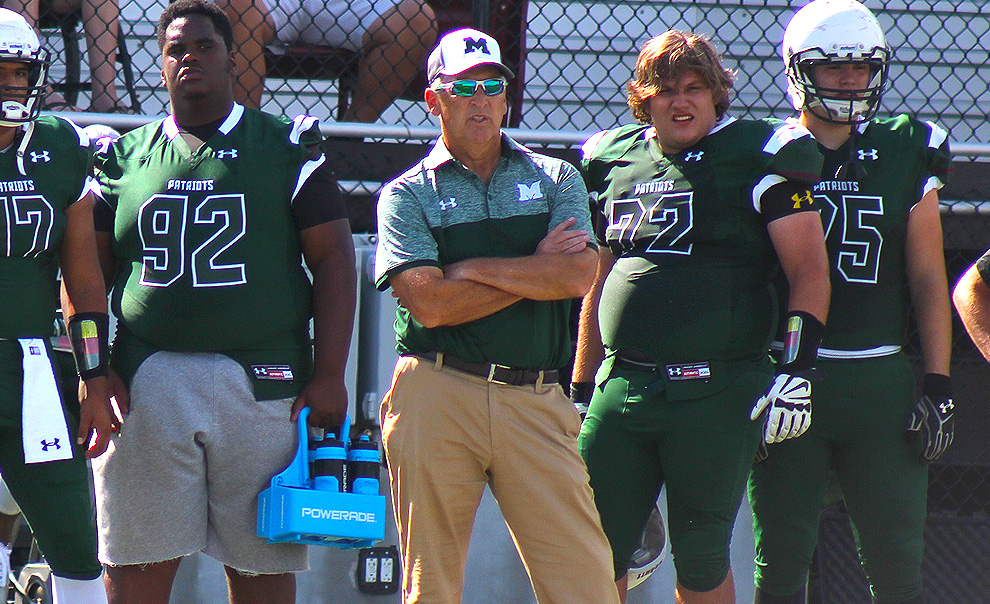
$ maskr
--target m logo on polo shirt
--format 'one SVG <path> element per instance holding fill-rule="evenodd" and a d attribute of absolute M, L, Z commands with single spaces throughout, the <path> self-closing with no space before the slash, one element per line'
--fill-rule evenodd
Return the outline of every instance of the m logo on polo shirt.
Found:
<path fill-rule="evenodd" d="M 472 38 L 465 38 L 465 49 L 464 54 L 471 54 L 472 52 L 479 51 L 484 54 L 489 55 L 491 54 L 487 47 L 487 40 L 483 38 L 479 40 L 476 40 Z"/>
<path fill-rule="evenodd" d="M 534 200 L 544 198 L 540 186 L 540 181 L 536 181 L 528 185 L 523 183 L 517 183 L 519 191 L 519 202 Z"/>

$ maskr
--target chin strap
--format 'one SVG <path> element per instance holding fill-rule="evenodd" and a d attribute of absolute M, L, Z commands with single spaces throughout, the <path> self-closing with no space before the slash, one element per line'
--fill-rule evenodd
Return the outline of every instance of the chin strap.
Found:
<path fill-rule="evenodd" d="M 846 162 L 842 163 L 838 168 L 834 176 L 835 180 L 853 180 L 858 181 L 865 178 L 866 172 L 859 160 L 858 153 L 858 139 L 859 137 L 858 124 L 854 123 L 850 125 L 849 156 Z"/>
<path fill-rule="evenodd" d="M 25 130 L 16 152 L 16 161 L 19 173 L 24 176 L 27 176 L 24 161 L 24 156 L 35 128 L 35 124 L 33 121 L 26 124 Z"/>

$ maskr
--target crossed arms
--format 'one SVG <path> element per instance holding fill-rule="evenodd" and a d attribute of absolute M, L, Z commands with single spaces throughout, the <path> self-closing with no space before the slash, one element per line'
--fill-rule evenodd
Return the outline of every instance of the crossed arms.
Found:
<path fill-rule="evenodd" d="M 462 324 L 491 315 L 522 299 L 555 300 L 583 297 L 592 286 L 597 255 L 588 245 L 591 236 L 585 231 L 568 229 L 575 224 L 575 218 L 569 218 L 552 229 L 538 245 L 535 253 L 528 256 L 509 258 L 480 257 L 463 260 L 441 268 L 433 266 L 419 266 L 402 271 L 389 277 L 389 282 L 399 303 L 407 308 L 415 320 L 428 328 Z"/>

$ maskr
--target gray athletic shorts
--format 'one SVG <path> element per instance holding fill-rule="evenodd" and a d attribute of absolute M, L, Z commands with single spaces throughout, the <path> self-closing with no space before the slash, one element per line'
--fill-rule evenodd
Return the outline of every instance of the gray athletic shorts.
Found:
<path fill-rule="evenodd" d="M 398 4 L 401 0 L 263 0 L 275 25 L 276 38 L 285 44 L 302 43 L 331 46 L 356 51 L 361 49 L 364 33 L 376 19 L 389 9 Z"/>
<path fill-rule="evenodd" d="M 246 573 L 275 574 L 308 570 L 306 546 L 297 544 L 268 544 L 256 535 L 257 498 L 273 476 L 289 464 L 296 449 L 296 425 L 288 420 L 292 399 L 255 401 L 250 382 L 241 365 L 221 354 L 158 352 L 146 360 L 135 374 L 130 389 L 131 407 L 120 434 L 114 437 L 106 454 L 93 461 L 97 498 L 100 561 L 112 565 L 130 565 L 165 561 L 201 551 L 227 566 Z"/>

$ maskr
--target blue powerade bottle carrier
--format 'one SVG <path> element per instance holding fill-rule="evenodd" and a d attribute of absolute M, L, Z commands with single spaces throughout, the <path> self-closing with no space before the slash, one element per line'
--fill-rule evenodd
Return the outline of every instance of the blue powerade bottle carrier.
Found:
<path fill-rule="evenodd" d="M 384 538 L 386 506 L 385 497 L 377 494 L 358 494 L 314 489 L 309 467 L 307 419 L 310 409 L 305 407 L 300 413 L 298 421 L 298 447 L 296 456 L 286 469 L 271 479 L 270 487 L 258 495 L 257 536 L 267 539 L 269 543 L 291 542 L 315 545 L 326 545 L 344 548 L 365 548 Z M 349 419 L 346 417 L 340 433 L 346 435 L 349 430 Z"/>

